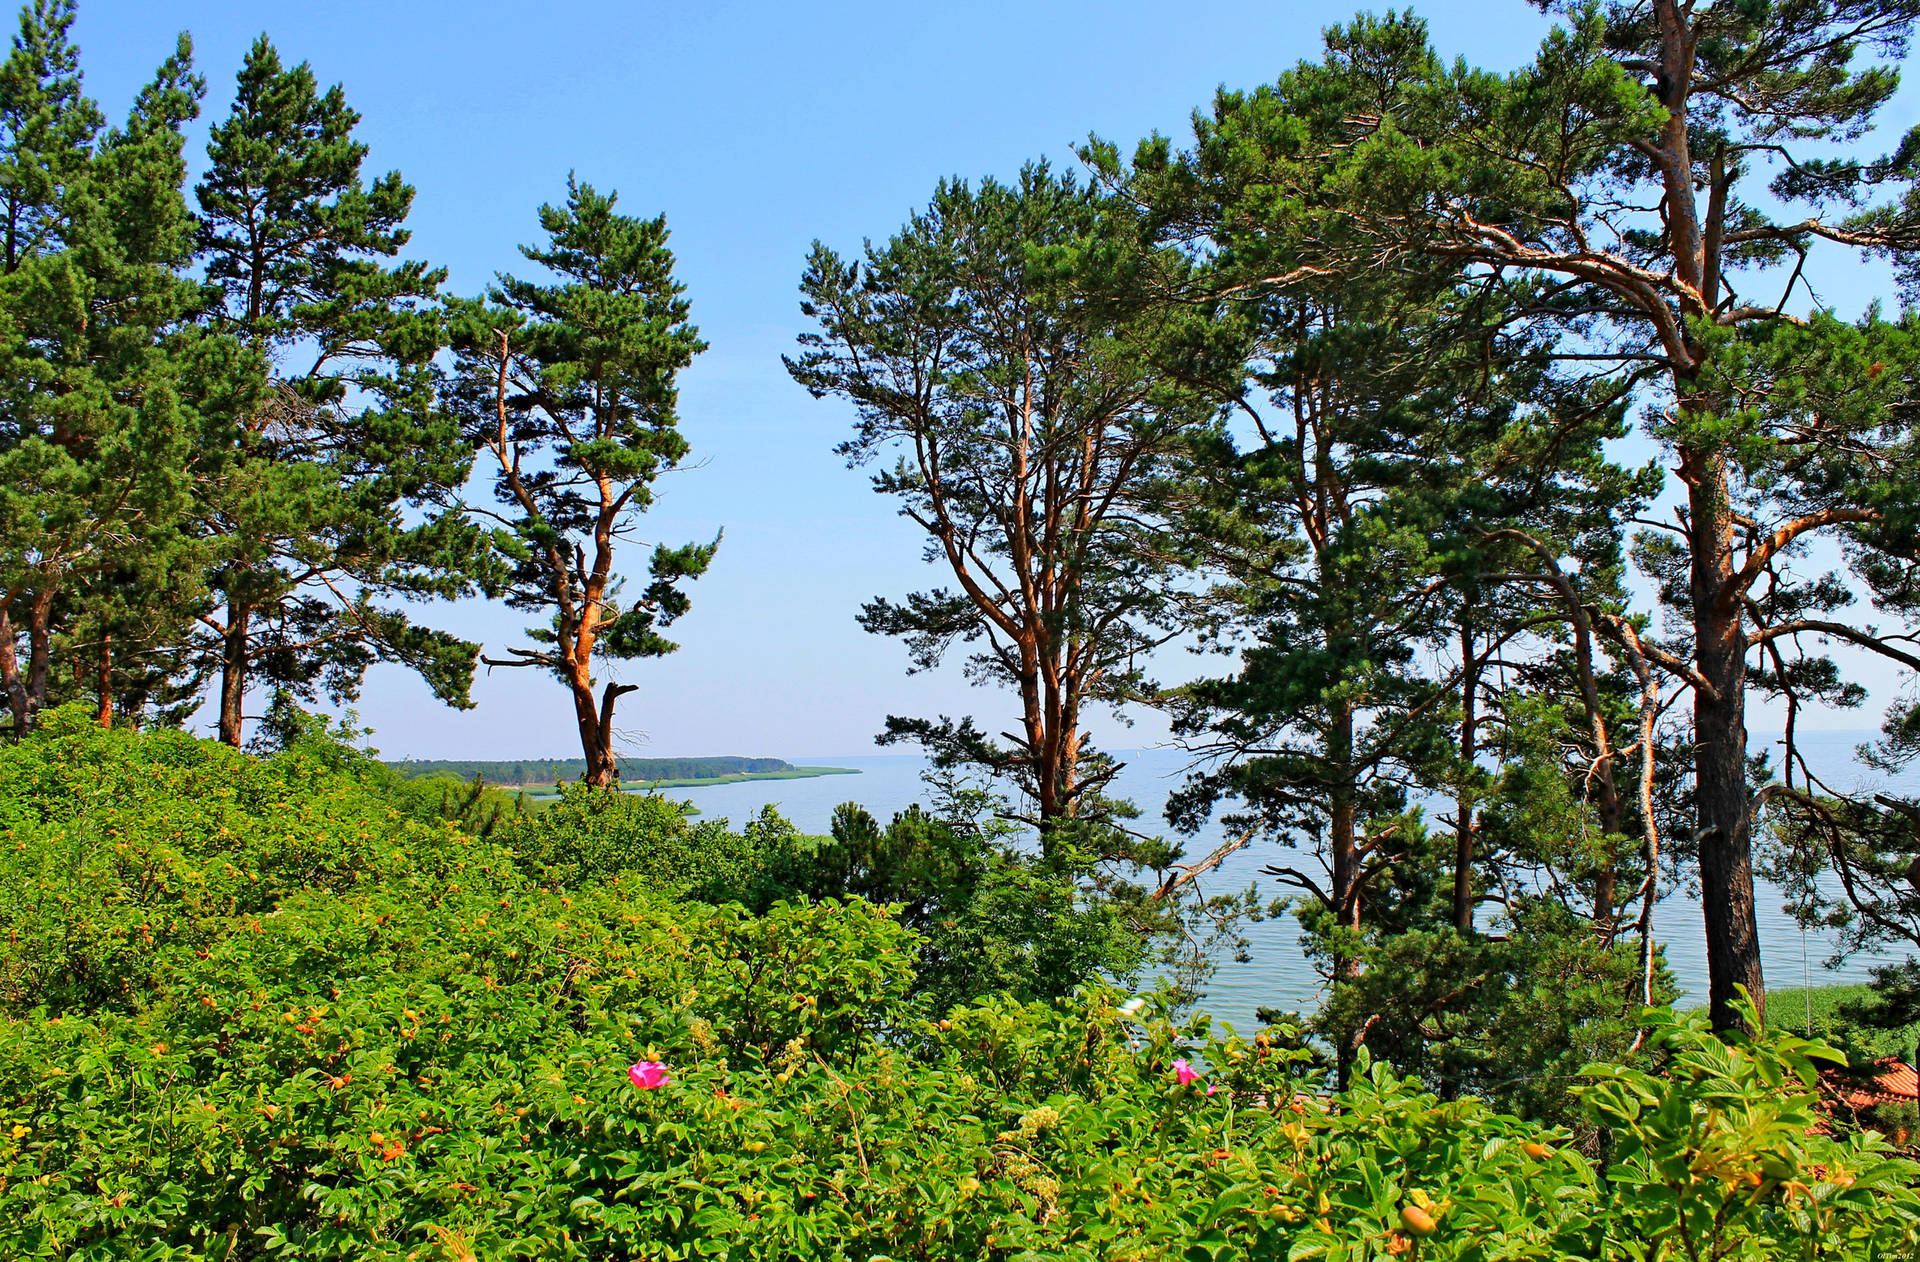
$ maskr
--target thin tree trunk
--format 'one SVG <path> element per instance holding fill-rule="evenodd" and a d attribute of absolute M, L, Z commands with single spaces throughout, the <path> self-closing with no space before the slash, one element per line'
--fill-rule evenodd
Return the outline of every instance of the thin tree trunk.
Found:
<path fill-rule="evenodd" d="M 223 652 L 218 734 L 219 741 L 237 748 L 241 745 L 244 719 L 243 705 L 248 681 L 248 637 L 251 610 L 247 606 L 229 601 L 229 620 L 223 636 Z"/>
<path fill-rule="evenodd" d="M 0 601 L 0 685 L 4 688 L 13 723 L 11 734 L 16 740 L 24 737 L 30 729 L 31 718 L 27 690 L 19 668 L 15 642 L 15 631 L 4 601 Z"/>
<path fill-rule="evenodd" d="M 1711 690 L 1695 688 L 1694 713 L 1696 815 L 1708 962 L 1710 1014 L 1715 1030 L 1728 1031 L 1740 1024 L 1734 1009 L 1738 986 L 1746 987 L 1759 1014 L 1764 1018 L 1764 992 L 1751 864 L 1751 818 L 1746 780 L 1747 735 L 1744 721 L 1746 639 L 1733 582 L 1731 517 L 1726 463 L 1719 455 L 1691 453 L 1682 459 L 1690 491 L 1691 593 L 1697 668 Z"/>
<path fill-rule="evenodd" d="M 29 663 L 27 683 L 28 707 L 30 715 L 44 708 L 51 676 L 51 614 L 54 592 L 50 585 L 46 590 L 36 592 L 29 606 L 28 640 L 29 644 Z"/>
<path fill-rule="evenodd" d="M 1483 659 L 1476 655 L 1472 624 L 1463 622 L 1460 628 L 1462 662 L 1460 748 L 1461 771 L 1455 799 L 1455 845 L 1452 902 L 1454 927 L 1464 937 L 1470 937 L 1474 929 L 1473 863 L 1476 804 L 1472 781 L 1478 749 L 1478 697 Z M 1441 1041 L 1438 1051 L 1438 1089 L 1442 1099 L 1453 1100 L 1460 1096 L 1460 1074 L 1452 1042 Z"/>
<path fill-rule="evenodd" d="M 1460 756 L 1462 764 L 1461 780 L 1456 799 L 1453 913 L 1455 928 L 1464 935 L 1473 932 L 1473 883 L 1475 801 L 1470 784 L 1477 752 L 1477 706 L 1481 663 L 1474 653 L 1474 640 L 1471 626 L 1461 626 L 1462 672 Z"/>
<path fill-rule="evenodd" d="M 1611 943 L 1617 931 L 1618 838 L 1624 825 L 1616 769 L 1616 755 L 1601 698 L 1595 660 L 1596 647 L 1590 618 L 1570 580 L 1560 573 L 1556 564 L 1553 575 L 1574 631 L 1575 666 L 1583 706 L 1586 712 L 1592 755 L 1589 774 L 1597 783 L 1603 854 L 1595 883 L 1593 920 L 1603 942 Z"/>
<path fill-rule="evenodd" d="M 112 728 L 114 710 L 113 703 L 112 676 L 111 631 L 103 631 L 98 648 L 96 660 L 97 721 L 100 727 L 107 729 Z"/>
<path fill-rule="evenodd" d="M 1661 707 L 1658 678 L 1642 651 L 1638 637 L 1629 624 L 1624 635 L 1634 673 L 1641 689 L 1639 743 L 1640 754 L 1637 793 L 1642 835 L 1642 854 L 1645 876 L 1637 927 L 1640 943 L 1640 975 L 1639 998 L 1643 1008 L 1653 1005 L 1654 952 L 1653 913 L 1658 901 L 1661 846 L 1654 797 L 1654 786 L 1657 767 L 1656 730 Z M 1645 1036 L 1644 1028 L 1636 1037 L 1632 1051 L 1637 1051 Z"/>
<path fill-rule="evenodd" d="M 1357 846 L 1357 811 L 1350 777 L 1354 738 L 1354 715 L 1351 707 L 1341 702 L 1332 726 L 1329 754 L 1340 779 L 1332 794 L 1329 816 L 1330 895 L 1339 928 L 1358 934 L 1362 920 L 1359 880 L 1362 857 Z M 1331 983 L 1335 988 L 1355 984 L 1361 973 L 1360 960 L 1347 945 L 1336 945 L 1331 963 Z M 1341 1090 L 1347 1086 L 1356 1054 L 1365 1037 L 1365 1025 L 1359 1025 L 1340 1039 L 1337 1048 L 1337 1079 Z"/>

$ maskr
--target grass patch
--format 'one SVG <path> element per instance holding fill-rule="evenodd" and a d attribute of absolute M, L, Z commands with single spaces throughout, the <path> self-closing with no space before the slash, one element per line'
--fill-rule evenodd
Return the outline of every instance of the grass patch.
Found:
<path fill-rule="evenodd" d="M 1777 987 L 1767 992 L 1767 1013 L 1769 1025 L 1796 1033 L 1808 1033 L 1847 1053 L 1850 1061 L 1857 1064 L 1893 1055 L 1912 1063 L 1920 1033 L 1920 1023 L 1889 1030 L 1865 1028 L 1847 1017 L 1847 1009 L 1865 1004 L 1873 994 L 1869 985 L 1854 983 L 1811 987 Z"/>

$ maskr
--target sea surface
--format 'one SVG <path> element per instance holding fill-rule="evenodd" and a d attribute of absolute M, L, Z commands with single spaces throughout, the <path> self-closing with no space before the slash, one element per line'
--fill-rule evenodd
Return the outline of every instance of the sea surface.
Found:
<path fill-rule="evenodd" d="M 790 758 L 796 765 L 850 767 L 862 774 L 661 790 L 664 795 L 694 803 L 704 819 L 727 818 L 736 828 L 770 804 L 805 833 L 826 834 L 836 805 L 856 801 L 883 822 L 913 803 L 930 801 L 922 776 L 927 760 L 914 754 Z M 1222 960 L 1200 1008 L 1243 1031 L 1252 1030 L 1257 1006 L 1309 1011 L 1317 1005 L 1322 983 L 1299 946 L 1299 927 L 1290 913 L 1246 926 L 1252 944 L 1250 961 Z M 1824 966 L 1835 945 L 1823 931 L 1804 932 L 1784 911 L 1782 892 L 1763 883 L 1757 890 L 1764 967 L 1770 990 L 1866 980 L 1877 957 L 1856 954 L 1836 969 Z M 1706 962 L 1699 904 L 1685 889 L 1671 891 L 1655 910 L 1656 935 L 1665 947 L 1667 963 L 1692 1002 L 1705 1002 Z M 1136 826 L 1148 830 L 1159 824 L 1166 797 L 1182 782 L 1191 757 L 1176 749 L 1114 751 L 1126 765 L 1113 787 L 1114 795 L 1132 799 L 1144 812 Z M 1206 880 L 1209 891 L 1243 890 L 1257 882 L 1266 898 L 1287 892 L 1273 878 L 1260 875 L 1263 867 L 1290 863 L 1315 873 L 1314 859 L 1273 843 L 1259 841 L 1230 857 Z M 1809 762 L 1839 790 L 1886 786 L 1888 782 L 1855 763 L 1852 751 L 1873 732 L 1802 733 Z M 1206 855 L 1225 838 L 1217 823 L 1183 841 L 1190 863 Z M 1920 792 L 1920 774 L 1908 773 L 1892 784 L 1905 792 Z"/>

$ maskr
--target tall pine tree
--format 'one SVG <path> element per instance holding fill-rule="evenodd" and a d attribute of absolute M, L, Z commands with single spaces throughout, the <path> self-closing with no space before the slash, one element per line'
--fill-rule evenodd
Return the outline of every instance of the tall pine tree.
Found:
<path fill-rule="evenodd" d="M 99 112 L 81 91 L 77 50 L 68 42 L 72 5 L 40 3 L 24 11 L 11 55 L 0 69 L 0 131 L 5 138 L 6 271 L 0 282 L 6 332 L 0 348 L 0 670 L 15 735 L 25 732 L 54 687 L 56 638 L 70 654 L 84 640 L 104 722 L 112 719 L 115 626 L 127 627 L 124 581 L 134 571 L 153 581 L 149 609 L 172 602 L 188 488 L 187 465 L 198 416 L 183 396 L 200 393 L 194 379 L 209 377 L 186 347 L 199 288 L 180 275 L 191 254 L 191 225 L 182 196 L 181 126 L 196 114 L 200 90 L 185 38 L 138 99 L 125 126 L 101 136 Z M 165 628 L 150 625 L 120 641 L 135 659 L 181 629 L 177 616 Z M 26 632 L 26 663 L 19 662 L 15 617 Z"/>
<path fill-rule="evenodd" d="M 806 310 L 819 324 L 787 367 L 814 395 L 846 398 L 857 407 L 855 435 L 838 450 L 854 465 L 884 461 L 872 481 L 926 537 L 927 554 L 954 584 L 865 605 L 862 626 L 907 641 L 915 669 L 933 668 L 956 644 L 974 645 L 967 673 L 1012 692 L 1016 711 L 1001 743 L 970 720 L 889 717 L 885 740 L 913 740 L 945 765 L 974 767 L 1004 778 L 1024 795 L 1046 845 L 1066 835 L 1057 825 L 1102 815 L 1101 791 L 1119 767 L 1091 750 L 1083 723 L 1094 707 L 1120 708 L 1145 694 L 1145 656 L 1185 626 L 1179 599 L 1183 558 L 1169 543 L 1159 496 L 1188 444 L 1213 427 L 1221 396 L 1187 379 L 1204 377 L 1211 332 L 1195 309 L 1139 301 L 1132 292 L 1179 282 L 1187 262 L 1174 251 L 1137 251 L 1138 215 L 1126 201 L 1034 164 L 1015 182 L 946 183 L 901 232 L 852 263 L 817 244 L 802 282 Z"/>
<path fill-rule="evenodd" d="M 441 701 L 466 707 L 478 646 L 416 623 L 392 598 L 413 601 L 469 594 L 490 573 L 484 535 L 443 499 L 470 473 L 472 452 L 456 420 L 437 406 L 434 357 L 444 343 L 437 293 L 444 273 L 417 261 L 391 262 L 405 246 L 413 191 L 395 171 L 363 183 L 366 146 L 352 135 L 359 120 L 337 85 L 322 91 L 305 63 L 287 68 L 264 36 L 247 52 L 231 114 L 211 131 L 208 169 L 197 190 L 201 216 L 200 255 L 220 297 L 213 325 L 257 355 L 267 376 L 258 400 L 236 411 L 202 448 L 197 463 L 200 530 L 211 551 L 208 580 L 218 606 L 202 618 L 219 674 L 219 739 L 239 745 L 249 688 L 260 684 L 298 696 L 352 697 L 373 661 L 397 661 L 418 673 Z"/>
<path fill-rule="evenodd" d="M 521 251 L 553 278 L 547 282 L 504 276 L 485 301 L 461 304 L 456 400 L 472 441 L 488 453 L 497 508 L 475 514 L 497 525 L 493 542 L 508 571 L 504 597 L 511 607 L 547 616 L 526 633 L 536 647 L 511 647 L 487 665 L 548 670 L 568 689 L 586 764 L 585 783 L 610 788 L 618 779 L 614 719 L 617 700 L 639 686 L 601 677 L 596 667 L 672 653 L 678 647 L 660 632 L 691 607 L 681 584 L 706 572 L 718 543 L 652 547 L 647 584 L 634 591 L 619 567 L 662 476 L 680 465 L 690 448 L 679 428 L 677 374 L 703 349 L 673 267 L 664 218 L 642 219 L 618 213 L 614 196 L 570 180 L 566 203 L 539 209 L 547 242 Z"/>

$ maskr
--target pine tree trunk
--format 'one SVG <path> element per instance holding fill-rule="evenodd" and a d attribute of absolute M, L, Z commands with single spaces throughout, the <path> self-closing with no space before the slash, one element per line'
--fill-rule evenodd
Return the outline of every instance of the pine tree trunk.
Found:
<path fill-rule="evenodd" d="M 1361 860 L 1356 839 L 1358 819 L 1350 775 L 1354 736 L 1354 716 L 1351 708 L 1341 704 L 1332 726 L 1329 753 L 1341 780 L 1333 790 L 1329 813 L 1330 893 L 1338 929 L 1359 932 L 1362 918 L 1359 882 Z M 1348 1085 L 1354 1059 L 1366 1033 L 1363 1024 L 1346 1033 L 1337 1043 L 1337 1083 L 1342 1090 Z M 1330 983 L 1336 988 L 1353 984 L 1360 977 L 1360 961 L 1344 943 L 1332 951 Z"/>
<path fill-rule="evenodd" d="M 1078 813 L 1076 789 L 1080 734 L 1077 727 L 1078 699 L 1070 688 L 1057 688 L 1045 687 L 1041 705 L 1039 729 L 1043 734 L 1036 763 L 1037 807 L 1044 847 L 1051 854 L 1053 825 L 1072 820 Z"/>
<path fill-rule="evenodd" d="M 241 746 L 244 717 L 243 703 L 248 681 L 248 636 L 251 610 L 247 606 L 230 602 L 228 623 L 224 635 L 218 735 L 220 741 L 237 748 Z"/>
<path fill-rule="evenodd" d="M 609 742 L 600 734 L 597 724 L 587 724 L 582 727 L 583 745 L 586 767 L 584 782 L 597 788 L 614 788 L 617 784 L 618 778 L 616 760 Z"/>
<path fill-rule="evenodd" d="M 12 716 L 11 735 L 16 739 L 24 737 L 30 729 L 30 714 L 27 691 L 19 667 L 16 649 L 14 628 L 4 603 L 0 603 L 0 687 L 4 687 L 7 703 Z"/>
<path fill-rule="evenodd" d="M 113 724 L 113 712 L 111 633 L 103 630 L 96 658 L 97 723 L 101 728 L 110 729 Z"/>
<path fill-rule="evenodd" d="M 617 762 L 612 746 L 612 719 L 615 700 L 622 690 L 609 681 L 603 705 L 596 707 L 591 680 L 582 669 L 567 680 L 575 702 L 577 724 L 581 740 L 585 770 L 582 783 L 601 788 L 614 788 L 618 782 Z"/>
<path fill-rule="evenodd" d="M 1732 526 L 1726 463 L 1719 455 L 1688 453 L 1682 460 L 1690 491 L 1691 594 L 1697 667 L 1712 693 L 1696 687 L 1694 713 L 1696 819 L 1706 935 L 1711 1020 L 1718 1031 L 1736 1029 L 1736 986 L 1745 986 L 1764 1017 L 1764 991 L 1751 863 L 1751 816 L 1746 779 L 1747 736 L 1744 719 L 1746 642 L 1737 592 L 1733 590 Z"/>
<path fill-rule="evenodd" d="M 29 606 L 28 640 L 29 644 L 29 662 L 26 686 L 29 717 L 44 707 L 50 682 L 51 668 L 51 615 L 54 591 L 51 587 L 36 593 Z"/>
<path fill-rule="evenodd" d="M 1474 654 L 1474 641 L 1471 627 L 1463 626 L 1461 632 L 1463 671 L 1461 702 L 1460 754 L 1462 765 L 1462 782 L 1456 798 L 1453 915 L 1455 928 L 1464 935 L 1472 932 L 1474 910 L 1472 886 L 1473 842 L 1475 803 L 1468 781 L 1477 755 L 1477 704 L 1481 662 Z"/>
<path fill-rule="evenodd" d="M 1042 850 L 1051 853 L 1051 824 L 1062 816 L 1057 757 L 1057 724 L 1048 712 L 1047 700 L 1043 698 L 1040 636 L 1030 628 L 1018 641 L 1023 730 L 1033 779 L 1034 805 L 1039 819 Z"/>
<path fill-rule="evenodd" d="M 1058 721 L 1062 735 L 1059 745 L 1057 780 L 1060 786 L 1061 810 L 1063 817 L 1070 819 L 1079 814 L 1079 793 L 1078 760 L 1081 743 L 1081 734 L 1078 729 L 1076 697 L 1071 704 L 1064 706 Z"/>
<path fill-rule="evenodd" d="M 1064 817 L 1059 780 L 1059 765 L 1054 733 L 1047 733 L 1036 748 L 1034 760 L 1035 806 L 1044 832 L 1049 824 Z"/>

